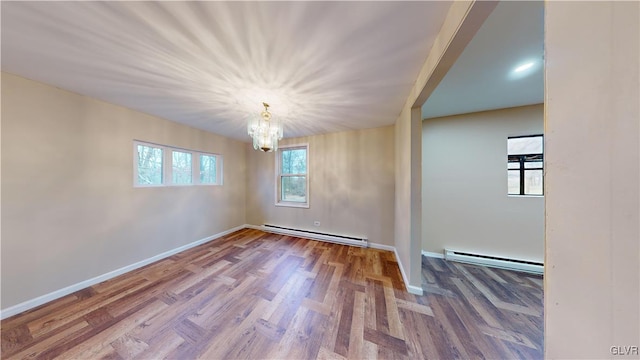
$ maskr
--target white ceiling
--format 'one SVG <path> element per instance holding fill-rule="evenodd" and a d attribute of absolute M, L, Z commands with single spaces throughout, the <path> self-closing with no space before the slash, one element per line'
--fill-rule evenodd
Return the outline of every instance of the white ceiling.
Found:
<path fill-rule="evenodd" d="M 542 1 L 502 1 L 496 7 L 435 90 L 422 107 L 423 118 L 429 118 L 542 103 L 544 96 L 543 48 L 544 34 L 544 5 Z M 530 61 L 535 61 L 533 67 L 519 73 L 513 72 L 513 68 Z"/>
<path fill-rule="evenodd" d="M 273 115 L 285 119 L 285 137 L 290 137 L 393 124 L 445 18 L 450 2 L 12 2 L 2 1 L 2 70 L 75 92 L 248 142 L 245 123 L 248 115 L 260 111 L 262 101 L 270 102 Z"/>

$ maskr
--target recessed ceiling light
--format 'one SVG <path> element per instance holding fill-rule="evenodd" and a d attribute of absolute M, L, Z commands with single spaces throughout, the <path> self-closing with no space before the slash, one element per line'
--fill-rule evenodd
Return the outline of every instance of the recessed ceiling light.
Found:
<path fill-rule="evenodd" d="M 514 72 L 521 72 L 526 70 L 530 68 L 534 65 L 534 62 L 529 62 L 522 65 L 521 65 L 514 69 Z"/>

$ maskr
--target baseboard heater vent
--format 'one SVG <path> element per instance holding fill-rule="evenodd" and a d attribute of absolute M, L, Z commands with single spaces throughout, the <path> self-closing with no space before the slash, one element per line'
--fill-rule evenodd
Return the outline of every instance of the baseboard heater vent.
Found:
<path fill-rule="evenodd" d="M 484 255 L 449 250 L 445 250 L 444 258 L 446 260 L 493 267 L 530 273 L 541 274 L 544 272 L 544 267 L 542 263 L 513 259 Z"/>
<path fill-rule="evenodd" d="M 362 247 L 368 247 L 368 242 L 366 238 L 362 238 L 339 235 L 331 234 L 299 229 L 290 228 L 266 224 L 261 227 L 264 231 L 300 237 L 329 242 Z"/>

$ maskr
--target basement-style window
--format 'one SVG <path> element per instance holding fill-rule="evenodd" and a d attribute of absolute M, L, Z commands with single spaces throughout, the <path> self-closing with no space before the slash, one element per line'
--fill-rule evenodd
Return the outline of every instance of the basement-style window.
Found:
<path fill-rule="evenodd" d="M 508 157 L 507 171 L 508 173 L 508 195 L 526 195 L 543 196 L 543 135 L 527 135 L 529 136 L 509 137 L 507 145 Z"/>
<path fill-rule="evenodd" d="M 309 208 L 309 203 L 308 154 L 308 144 L 303 145 L 287 146 L 280 147 L 277 153 L 276 160 L 277 177 L 276 184 L 276 205 L 281 206 L 302 207 Z"/>
<path fill-rule="evenodd" d="M 215 185 L 222 185 L 222 166 L 223 160 L 222 155 L 182 149 L 169 146 L 134 141 L 134 187 L 166 186 Z"/>

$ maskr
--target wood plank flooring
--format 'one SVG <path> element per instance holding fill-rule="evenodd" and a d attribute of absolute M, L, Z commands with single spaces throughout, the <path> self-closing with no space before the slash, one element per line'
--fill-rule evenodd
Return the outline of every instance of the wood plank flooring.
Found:
<path fill-rule="evenodd" d="M 386 251 L 350 247 L 245 229 L 64 297 L 1 322 L 1 358 L 6 359 L 40 358 L 109 359 L 355 359 L 484 358 L 491 359 L 542 358 L 542 278 L 535 276 L 445 262 L 437 259 L 423 259 L 426 296 L 416 296 L 406 293 L 394 254 Z"/>

